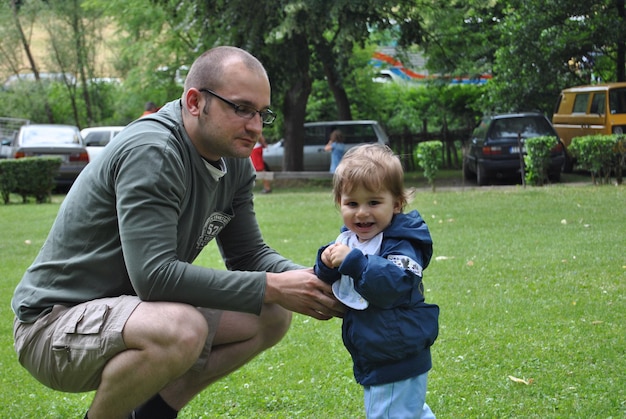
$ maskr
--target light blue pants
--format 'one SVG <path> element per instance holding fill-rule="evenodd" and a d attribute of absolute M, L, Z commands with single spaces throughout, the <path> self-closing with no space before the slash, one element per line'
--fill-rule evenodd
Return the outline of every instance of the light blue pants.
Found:
<path fill-rule="evenodd" d="M 427 385 L 427 373 L 405 380 L 377 386 L 364 386 L 364 397 L 366 416 L 367 419 L 435 419 L 435 416 L 429 407 L 425 402 L 425 398 Z"/>

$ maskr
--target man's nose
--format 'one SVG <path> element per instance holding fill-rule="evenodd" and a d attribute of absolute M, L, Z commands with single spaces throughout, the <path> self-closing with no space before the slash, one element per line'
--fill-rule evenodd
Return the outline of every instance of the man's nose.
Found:
<path fill-rule="evenodd" d="M 250 119 L 249 119 L 247 124 L 246 125 L 247 129 L 250 131 L 261 133 L 264 125 L 261 116 L 259 112 L 257 111 L 254 116 Z"/>

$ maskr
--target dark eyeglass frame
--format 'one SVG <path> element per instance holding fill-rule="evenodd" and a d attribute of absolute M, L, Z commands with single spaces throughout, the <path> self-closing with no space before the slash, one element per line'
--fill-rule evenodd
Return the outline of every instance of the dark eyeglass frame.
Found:
<path fill-rule="evenodd" d="M 209 89 L 202 88 L 198 91 L 207 93 L 219 99 L 225 103 L 232 107 L 236 114 L 241 117 L 247 119 L 251 119 L 258 113 L 260 116 L 261 120 L 264 125 L 269 125 L 273 123 L 276 118 L 276 115 L 270 108 L 260 111 L 251 106 L 247 105 L 240 105 L 233 102 L 221 96 L 215 92 Z"/>

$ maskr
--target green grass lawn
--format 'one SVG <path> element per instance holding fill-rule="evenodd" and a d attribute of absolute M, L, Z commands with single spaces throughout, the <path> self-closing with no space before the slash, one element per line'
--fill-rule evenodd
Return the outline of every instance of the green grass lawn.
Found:
<path fill-rule="evenodd" d="M 435 244 L 435 256 L 424 274 L 428 300 L 441 306 L 440 335 L 433 349 L 434 366 L 430 374 L 427 401 L 439 418 L 625 418 L 626 414 L 626 192 L 625 187 L 565 184 L 540 188 L 515 186 L 492 188 L 438 188 L 435 194 L 427 187 L 420 188 L 410 207 L 420 210 L 429 225 Z M 350 359 L 341 342 L 339 318 L 324 323 L 296 314 L 290 332 L 280 344 L 201 394 L 181 413 L 180 418 L 363 418 L 362 390 L 353 380 Z M 18 364 L 12 348 L 12 315 L 9 304 L 13 289 L 42 244 L 62 198 L 56 195 L 52 204 L 0 205 L 1 256 L 0 273 L 0 328 L 0 402 L 3 418 L 78 418 L 84 415 L 93 394 L 65 394 L 50 390 L 37 383 Z M 304 265 L 312 265 L 318 247 L 336 237 L 341 221 L 326 185 L 321 184 L 301 190 L 286 188 L 256 197 L 256 209 L 266 240 L 285 255 Z M 212 243 L 196 263 L 213 267 L 224 267 Z"/>

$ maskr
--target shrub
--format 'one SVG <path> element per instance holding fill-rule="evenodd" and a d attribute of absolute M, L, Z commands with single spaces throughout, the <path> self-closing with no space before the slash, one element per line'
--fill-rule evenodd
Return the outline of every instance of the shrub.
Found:
<path fill-rule="evenodd" d="M 432 188 L 433 192 L 435 191 L 435 186 L 434 182 L 439 168 L 439 158 L 442 148 L 442 143 L 439 141 L 427 141 L 418 144 L 416 151 L 418 164 L 424 170 L 424 174 Z"/>
<path fill-rule="evenodd" d="M 548 179 L 548 170 L 550 166 L 550 158 L 551 150 L 558 144 L 558 140 L 554 137 L 550 136 L 540 136 L 526 139 L 524 144 L 526 151 L 524 158 L 525 168 L 524 166 L 526 183 L 535 186 L 543 186 L 544 182 Z"/>
<path fill-rule="evenodd" d="M 56 157 L 36 157 L 32 158 L 10 159 L 0 161 L 0 193 L 5 204 L 9 204 L 11 192 L 19 194 L 22 198 L 22 201 L 26 204 L 28 196 L 34 196 L 37 203 L 49 202 L 51 193 L 55 186 L 54 179 L 58 172 L 61 164 L 61 159 Z"/>
<path fill-rule="evenodd" d="M 614 151 L 615 155 L 615 165 L 614 169 L 616 180 L 618 184 L 622 184 L 623 180 L 623 172 L 626 165 L 626 137 L 625 133 L 620 135 L 614 135 L 615 143 Z"/>
<path fill-rule="evenodd" d="M 574 137 L 569 148 L 575 157 L 579 166 L 584 170 L 589 170 L 594 184 L 601 183 L 609 183 L 611 172 L 618 169 L 621 175 L 621 168 L 618 163 L 622 158 L 618 158 L 620 145 L 624 148 L 622 136 L 614 135 L 598 135 Z"/>
<path fill-rule="evenodd" d="M 0 194 L 4 203 L 4 204 L 8 204 L 10 200 L 10 193 L 15 190 L 17 185 L 15 176 L 11 166 L 17 161 L 4 159 L 0 161 Z"/>

